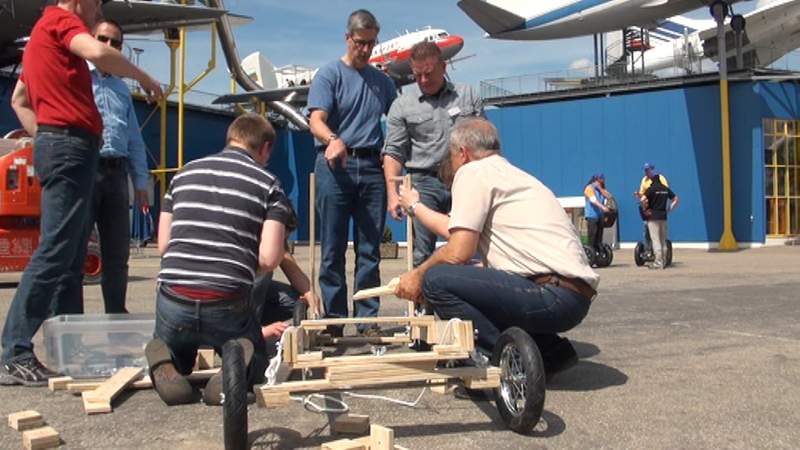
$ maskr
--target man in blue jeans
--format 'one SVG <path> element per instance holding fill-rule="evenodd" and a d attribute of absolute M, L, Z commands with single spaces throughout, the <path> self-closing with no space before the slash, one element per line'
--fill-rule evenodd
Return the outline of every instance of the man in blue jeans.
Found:
<path fill-rule="evenodd" d="M 403 168 L 411 175 L 413 184 L 420 194 L 420 202 L 429 208 L 442 213 L 448 213 L 451 205 L 450 192 L 438 177 L 440 163 L 447 157 L 447 144 L 450 130 L 454 123 L 463 118 L 483 115 L 482 101 L 470 86 L 462 83 L 452 83 L 446 80 L 446 65 L 439 47 L 431 41 L 425 41 L 415 45 L 411 50 L 410 63 L 417 85 L 405 88 L 403 94 L 392 105 L 387 118 L 387 135 L 383 153 L 384 172 L 387 189 L 388 212 L 395 219 L 400 220 L 402 216 L 397 189 L 397 181 Z M 437 237 L 435 233 L 423 226 L 419 220 L 414 219 L 414 266 L 418 266 L 434 252 Z M 414 206 L 407 211 L 413 219 Z"/>
<path fill-rule="evenodd" d="M 510 327 L 519 327 L 531 334 L 541 350 L 546 372 L 551 375 L 576 363 L 577 356 L 569 341 L 556 335 L 577 326 L 587 314 L 600 278 L 588 265 L 574 227 L 552 192 L 537 179 L 511 164 L 501 156 L 497 131 L 491 123 L 481 118 L 466 118 L 455 125 L 450 136 L 450 161 L 455 174 L 452 191 L 453 205 L 450 218 L 423 208 L 417 215 L 439 233 L 448 237 L 448 242 L 419 267 L 401 276 L 398 295 L 415 302 L 427 300 L 442 319 L 458 318 L 471 321 L 478 334 L 478 349 L 485 353 L 491 353 L 502 331 Z M 484 263 L 479 267 L 468 264 L 477 250 Z"/>
<path fill-rule="evenodd" d="M 316 140 L 317 211 L 320 218 L 321 257 L 319 283 L 327 317 L 348 317 L 345 260 L 351 218 L 353 223 L 352 231 L 356 254 L 355 291 L 381 285 L 379 266 L 380 258 L 379 247 L 385 222 L 386 194 L 380 157 L 383 139 L 380 117 L 387 113 L 396 93 L 394 84 L 388 76 L 368 63 L 373 48 L 377 42 L 379 23 L 369 11 L 357 10 L 349 16 L 345 37 L 347 50 L 344 56 L 320 68 L 310 88 L 308 103 L 310 129 Z M 358 317 L 377 317 L 379 302 L 376 298 L 357 302 L 354 315 Z M 377 328 L 362 326 L 358 330 L 367 335 L 378 334 Z M 330 329 L 333 334 L 341 334 L 341 328 Z"/>
<path fill-rule="evenodd" d="M 167 405 L 187 403 L 193 400 L 193 390 L 185 376 L 191 373 L 199 345 L 213 346 L 219 353 L 226 340 L 237 339 L 242 344 L 249 369 L 249 384 L 254 384 L 262 378 L 266 365 L 265 348 L 261 328 L 251 306 L 251 290 L 258 270 L 271 271 L 277 267 L 284 253 L 285 225 L 292 220 L 293 211 L 275 176 L 264 168 L 270 156 L 275 136 L 273 128 L 263 116 L 246 114 L 236 118 L 229 127 L 225 149 L 219 153 L 190 162 L 173 179 L 163 201 L 159 221 L 159 251 L 162 257 L 158 280 L 155 337 L 147 345 L 145 351 L 155 390 Z M 222 376 L 220 372 L 208 381 L 203 396 L 207 404 L 221 404 Z"/>
<path fill-rule="evenodd" d="M 89 204 L 92 197 L 101 134 L 103 125 L 94 101 L 87 60 L 105 72 L 136 79 L 151 97 L 160 97 L 162 93 L 158 82 L 132 64 L 117 50 L 100 43 L 89 32 L 99 14 L 100 1 L 96 0 L 59 0 L 55 6 L 47 6 L 32 31 L 22 59 L 23 70 L 12 94 L 12 107 L 26 131 L 34 138 L 34 168 L 41 184 L 41 208 L 39 245 L 24 272 L 8 312 L 2 336 L 3 355 L 0 370 L 0 385 L 46 386 L 48 379 L 56 374 L 40 363 L 34 354 L 32 338 L 49 314 L 83 313 L 82 272 L 88 236 Z"/>

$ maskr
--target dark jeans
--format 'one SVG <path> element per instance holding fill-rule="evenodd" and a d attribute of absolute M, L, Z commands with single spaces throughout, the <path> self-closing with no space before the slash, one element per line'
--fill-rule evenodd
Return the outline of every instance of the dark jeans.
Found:
<path fill-rule="evenodd" d="M 567 331 L 578 325 L 588 313 L 590 300 L 571 290 L 550 285 L 540 285 L 516 274 L 474 266 L 448 265 L 437 265 L 428 270 L 424 276 L 422 289 L 424 296 L 442 319 L 459 318 L 463 320 L 471 320 L 478 333 L 478 347 L 491 353 L 502 331 L 510 327 L 519 327 L 528 332 L 543 350 L 557 341 L 556 333 Z"/>
<path fill-rule="evenodd" d="M 420 202 L 431 209 L 445 214 L 449 212 L 451 207 L 451 195 L 445 185 L 440 181 L 436 175 L 424 173 L 412 173 L 412 183 L 414 187 L 420 194 Z M 414 219 L 414 238 L 413 264 L 416 267 L 423 263 L 434 251 L 436 247 L 437 235 L 423 226 L 419 219 Z"/>
<path fill-rule="evenodd" d="M 128 171 L 124 164 L 120 166 L 105 166 L 101 157 L 98 167 L 91 218 L 90 229 L 96 222 L 99 235 L 102 264 L 102 274 L 101 285 L 106 313 L 127 313 L 125 306 L 128 276 L 128 264 L 130 244 L 130 232 Z M 125 158 L 119 162 L 126 163 Z"/>
<path fill-rule="evenodd" d="M 33 356 L 33 344 L 31 340 L 45 319 L 51 314 L 83 313 L 82 274 L 88 237 L 89 204 L 91 200 L 98 155 L 98 140 L 89 139 L 46 132 L 38 132 L 34 142 L 34 168 L 41 184 L 41 211 L 39 244 L 23 274 L 9 309 L 2 336 L 3 361 Z"/>
<path fill-rule="evenodd" d="M 587 223 L 588 245 L 596 251 L 600 251 L 601 249 L 603 237 L 603 232 L 602 219 L 596 218 L 586 218 Z"/>
<path fill-rule="evenodd" d="M 207 302 L 197 302 L 166 292 L 160 285 L 157 289 L 156 322 L 154 335 L 166 343 L 171 353 L 173 362 L 180 373 L 186 375 L 191 374 L 199 346 L 212 346 L 220 356 L 224 343 L 231 339 L 246 338 L 253 342 L 254 354 L 248 372 L 249 384 L 259 383 L 266 367 L 265 347 L 260 328 L 256 320 L 249 302 L 249 292 L 238 299 Z"/>
<path fill-rule="evenodd" d="M 323 152 L 318 152 L 315 167 L 317 186 L 317 210 L 320 220 L 321 257 L 319 283 L 327 317 L 348 317 L 347 298 L 347 286 L 345 276 L 345 256 L 348 240 L 348 226 L 351 220 L 356 257 L 354 287 L 356 291 L 381 285 L 379 266 L 380 260 L 380 244 L 386 216 L 386 190 L 381 162 L 377 156 L 365 158 L 348 157 L 346 167 L 336 166 L 334 170 L 328 167 Z M 354 317 L 377 317 L 380 300 L 374 299 L 355 302 Z"/>
<path fill-rule="evenodd" d="M 295 304 L 299 301 L 300 294 L 288 284 L 272 280 L 271 273 L 257 278 L 254 284 L 251 296 L 251 301 L 255 316 L 261 325 L 268 325 L 275 322 L 287 320 L 293 318 L 294 308 Z"/>

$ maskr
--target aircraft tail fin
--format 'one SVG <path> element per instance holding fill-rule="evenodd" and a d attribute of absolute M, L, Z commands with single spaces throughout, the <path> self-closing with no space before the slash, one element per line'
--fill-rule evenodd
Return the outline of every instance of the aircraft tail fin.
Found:
<path fill-rule="evenodd" d="M 475 22 L 490 35 L 502 33 L 523 26 L 526 19 L 506 9 L 494 5 L 484 0 L 460 0 L 457 5 Z"/>

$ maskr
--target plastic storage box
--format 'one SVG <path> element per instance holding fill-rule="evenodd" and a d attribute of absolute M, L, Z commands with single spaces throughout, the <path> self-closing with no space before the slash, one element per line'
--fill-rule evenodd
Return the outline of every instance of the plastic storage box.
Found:
<path fill-rule="evenodd" d="M 87 314 L 85 315 L 60 315 L 45 321 L 43 328 L 47 364 L 49 368 L 75 378 L 94 378 L 111 376 L 121 367 L 147 367 L 143 346 L 152 338 L 155 324 L 155 316 L 151 314 Z"/>

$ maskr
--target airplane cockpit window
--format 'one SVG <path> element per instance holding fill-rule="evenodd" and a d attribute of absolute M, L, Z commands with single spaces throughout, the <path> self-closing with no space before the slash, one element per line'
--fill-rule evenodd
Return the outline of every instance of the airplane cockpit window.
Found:
<path fill-rule="evenodd" d="M 438 37 L 443 38 L 443 37 L 447 37 L 448 35 L 448 33 L 446 32 L 442 32 L 440 33 L 439 33 Z"/>

